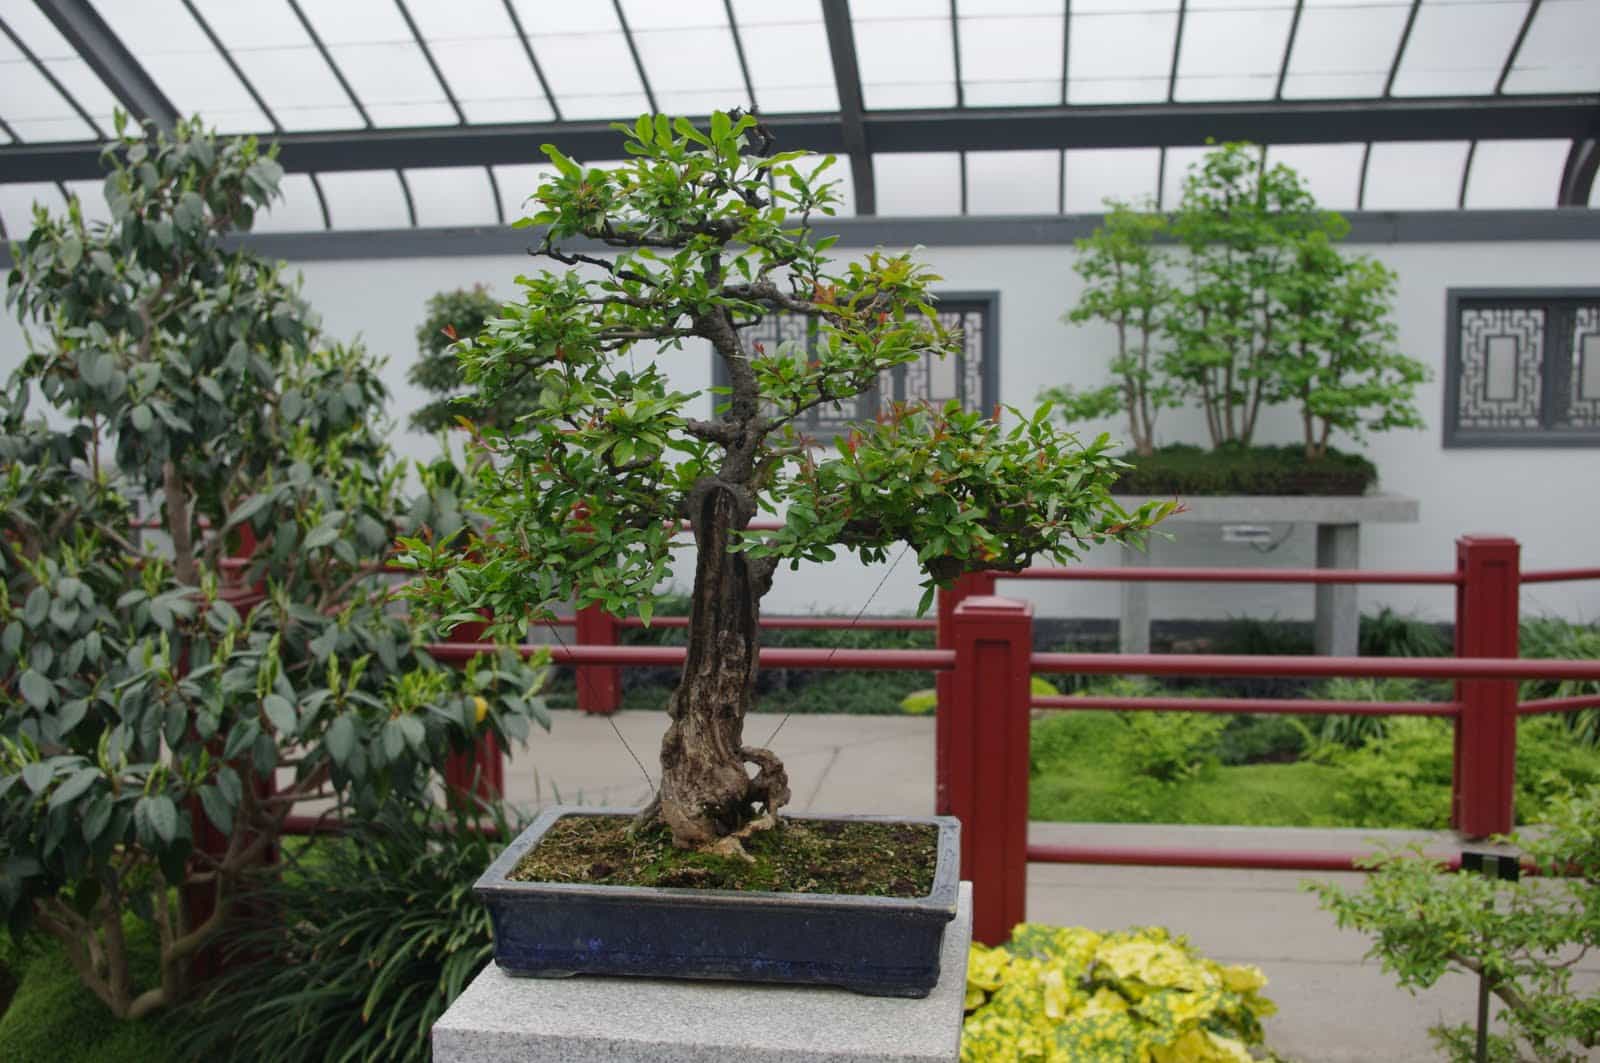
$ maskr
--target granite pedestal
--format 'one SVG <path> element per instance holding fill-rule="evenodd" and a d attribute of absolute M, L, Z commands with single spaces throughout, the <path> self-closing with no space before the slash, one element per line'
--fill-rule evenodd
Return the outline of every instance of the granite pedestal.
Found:
<path fill-rule="evenodd" d="M 1316 526 L 1316 567 L 1349 570 L 1360 567 L 1359 528 L 1364 523 L 1415 523 L 1419 518 L 1419 502 L 1414 498 L 1383 494 L 1363 496 L 1197 496 L 1184 498 L 1185 511 L 1164 520 L 1162 529 L 1181 536 L 1180 524 L 1260 524 L 1307 523 Z M 1355 584 L 1316 584 L 1315 589 L 1315 652 L 1335 656 L 1357 656 L 1359 641 L 1359 586 Z M 1122 582 L 1119 648 L 1123 653 L 1149 653 L 1149 582 Z M 1126 567 L 1151 565 L 1150 553 L 1123 547 L 1122 564 Z M 1117 496 L 1117 503 L 1130 510 L 1147 501 L 1149 497 Z M 1158 538 L 1151 537 L 1152 551 Z"/>
<path fill-rule="evenodd" d="M 511 978 L 491 963 L 433 1026 L 434 1063 L 719 1063 L 730 1060 L 752 1063 L 944 1063 L 958 1059 L 967 956 L 972 926 L 971 885 L 962 883 L 956 918 L 944 934 L 940 982 L 924 1000 L 870 997 L 836 989 L 735 983 L 582 976 L 564 979 Z"/>

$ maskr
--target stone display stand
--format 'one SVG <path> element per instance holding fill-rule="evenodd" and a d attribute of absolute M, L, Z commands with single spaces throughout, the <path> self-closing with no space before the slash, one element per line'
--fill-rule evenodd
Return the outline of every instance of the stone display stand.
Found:
<path fill-rule="evenodd" d="M 1417 523 L 1420 505 L 1416 498 L 1381 494 L 1364 496 L 1193 496 L 1182 499 L 1187 511 L 1170 516 L 1163 524 L 1251 524 L 1308 523 L 1316 526 L 1316 567 L 1349 570 L 1360 566 L 1359 536 L 1362 523 Z M 1357 656 L 1359 641 L 1358 584 L 1316 584 L 1315 589 L 1315 652 L 1335 656 Z M 1119 646 L 1123 653 L 1148 653 L 1150 644 L 1149 582 L 1122 582 Z M 1122 548 L 1122 564 L 1129 567 L 1150 565 L 1150 554 L 1126 547 Z M 1129 510 L 1155 496 L 1117 496 L 1116 501 Z"/>
<path fill-rule="evenodd" d="M 961 884 L 957 916 L 944 933 L 940 981 L 927 998 L 914 1000 L 863 996 L 845 990 L 741 983 L 582 976 L 564 979 L 512 978 L 490 963 L 432 1027 L 434 1063 L 721 1063 L 732 1060 L 750 1063 L 946 1063 L 958 1059 L 968 950 L 972 928 L 971 884 Z"/>

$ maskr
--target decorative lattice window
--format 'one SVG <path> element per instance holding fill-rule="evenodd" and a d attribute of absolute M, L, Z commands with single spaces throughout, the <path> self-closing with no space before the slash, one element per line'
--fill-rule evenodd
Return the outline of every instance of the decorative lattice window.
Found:
<path fill-rule="evenodd" d="M 954 398 L 967 410 L 989 410 L 998 401 L 996 316 L 998 295 L 983 295 L 938 296 L 937 308 L 940 321 L 947 328 L 960 333 L 961 347 L 956 357 L 943 359 L 928 355 L 918 362 L 883 373 L 876 387 L 846 402 L 813 407 L 795 427 L 802 433 L 826 444 L 855 424 L 873 420 L 888 402 L 927 401 L 942 404 Z M 807 360 L 817 341 L 816 321 L 794 314 L 775 314 L 742 331 L 747 347 L 759 343 L 769 355 L 775 352 L 791 353 L 797 360 Z M 714 380 L 720 387 L 728 384 L 721 360 L 714 357 Z"/>
<path fill-rule="evenodd" d="M 1448 296 L 1444 445 L 1448 446 L 1600 446 L 1600 290 L 1452 290 Z"/>

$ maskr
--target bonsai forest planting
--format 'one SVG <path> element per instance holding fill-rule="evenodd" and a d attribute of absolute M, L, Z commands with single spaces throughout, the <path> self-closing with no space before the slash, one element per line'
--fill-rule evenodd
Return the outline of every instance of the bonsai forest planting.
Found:
<path fill-rule="evenodd" d="M 924 609 L 938 586 L 974 569 L 1017 570 L 1037 556 L 1068 560 L 1090 543 L 1137 540 L 1171 508 L 1159 502 L 1125 513 L 1108 496 L 1120 467 L 1105 436 L 1085 444 L 1039 415 L 891 403 L 828 450 L 796 428 L 806 411 L 854 399 L 895 367 L 952 354 L 957 341 L 936 319 L 931 274 L 913 255 L 876 251 L 841 266 L 828 257 L 833 239 L 814 236 L 811 222 L 833 212 L 832 158 L 777 151 L 752 116 L 718 113 L 704 129 L 684 119 L 647 115 L 619 129 L 629 161 L 613 169 L 587 168 L 546 145 L 555 173 L 537 190 L 535 212 L 519 224 L 545 231 L 535 254 L 566 268 L 523 276 L 520 296 L 458 350 L 467 380 L 484 402 L 536 382 L 538 405 L 512 427 L 477 425 L 474 498 L 491 531 L 405 540 L 417 600 L 437 606 L 447 626 L 490 616 L 499 634 L 518 639 L 567 600 L 650 619 L 652 595 L 672 571 L 672 539 L 687 521 L 695 539 L 686 664 L 668 705 L 658 792 L 636 825 L 661 824 L 678 848 L 741 855 L 754 833 L 774 827 L 791 793 L 782 760 L 744 734 L 758 664 L 760 603 L 782 564 L 832 560 L 841 549 L 874 563 L 911 551 L 926 572 Z M 697 416 L 697 395 L 674 389 L 663 364 L 709 346 L 730 384 L 712 395 L 710 416 Z M 748 327 L 775 313 L 814 321 L 818 339 L 810 351 L 748 341 Z M 754 531 L 750 523 L 762 512 L 782 517 L 780 530 Z"/>
<path fill-rule="evenodd" d="M 1218 145 L 1189 170 L 1177 208 L 1163 213 L 1152 205 L 1110 201 L 1103 225 L 1079 243 L 1074 267 L 1085 285 L 1067 320 L 1077 324 L 1098 322 L 1113 329 L 1112 382 L 1097 388 L 1056 387 L 1045 393 L 1069 423 L 1123 414 L 1136 465 L 1165 489 L 1204 493 L 1275 493 L 1283 490 L 1285 464 L 1297 464 L 1306 478 L 1335 482 L 1329 493 L 1349 493 L 1348 478 L 1370 482 L 1375 471 L 1329 446 L 1336 436 L 1360 441 L 1367 433 L 1424 425 L 1414 403 L 1417 386 L 1429 377 L 1427 366 L 1399 351 L 1390 315 L 1397 283 L 1395 274 L 1370 256 L 1349 254 L 1337 246 L 1350 229 L 1342 215 L 1319 208 L 1304 178 L 1283 163 L 1268 165 L 1263 149 L 1243 142 Z M 1235 482 L 1209 492 L 1203 479 L 1186 475 L 1187 450 L 1157 448 L 1161 413 L 1183 407 L 1200 411 L 1216 478 L 1270 481 L 1263 490 L 1240 490 Z M 1292 408 L 1299 430 L 1298 456 L 1258 445 L 1264 415 L 1275 407 Z"/>

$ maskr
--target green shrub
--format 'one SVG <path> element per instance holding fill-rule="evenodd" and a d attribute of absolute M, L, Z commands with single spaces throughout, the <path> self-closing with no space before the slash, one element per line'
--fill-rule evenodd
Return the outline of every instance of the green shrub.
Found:
<path fill-rule="evenodd" d="M 1228 718 L 1218 739 L 1217 754 L 1219 762 L 1224 765 L 1291 762 L 1299 758 L 1306 746 L 1305 730 L 1300 721 L 1291 716 L 1275 714 L 1238 714 Z"/>
<path fill-rule="evenodd" d="M 1125 470 L 1113 489 L 1118 493 L 1145 495 L 1360 495 L 1377 479 L 1377 470 L 1367 458 L 1330 449 L 1322 459 L 1308 460 L 1300 446 L 1223 446 L 1211 451 L 1187 444 L 1171 444 L 1143 457 L 1132 451 L 1121 457 L 1133 467 Z"/>
<path fill-rule="evenodd" d="M 1575 624 L 1553 616 L 1523 620 L 1519 632 L 1520 656 L 1525 658 L 1593 660 L 1600 659 L 1600 626 Z M 1521 684 L 1520 696 L 1524 700 L 1555 697 L 1571 697 L 1600 694 L 1600 680 L 1532 680 Z M 1562 716 L 1578 739 L 1589 747 L 1600 746 L 1600 710 L 1587 709 Z"/>
<path fill-rule="evenodd" d="M 1228 620 L 1221 628 L 1213 641 L 1212 650 L 1217 653 L 1247 655 L 1307 655 L 1314 652 L 1311 630 L 1306 625 L 1272 619 L 1264 620 L 1247 617 L 1236 617 Z"/>
<path fill-rule="evenodd" d="M 1453 651 L 1449 641 L 1436 625 L 1412 616 L 1397 613 L 1388 607 L 1383 607 L 1377 614 L 1361 616 L 1359 622 L 1359 655 L 1364 656 L 1389 657 L 1440 657 L 1451 656 Z"/>
<path fill-rule="evenodd" d="M 1393 677 L 1336 677 L 1323 684 L 1316 696 L 1321 699 L 1366 702 L 1440 700 L 1440 685 Z M 1306 729 L 1316 746 L 1355 749 L 1372 740 L 1382 738 L 1387 732 L 1392 717 L 1351 714 L 1307 718 Z"/>
<path fill-rule="evenodd" d="M 901 700 L 900 705 L 901 711 L 910 715 L 926 715 L 934 713 L 937 708 L 937 689 L 929 688 L 915 691 Z M 1032 697 L 1050 697 L 1057 696 L 1061 693 L 1052 682 L 1040 676 L 1032 676 L 1030 682 L 1030 692 Z"/>
<path fill-rule="evenodd" d="M 1454 742 L 1451 722 L 1435 718 L 1397 717 L 1391 720 L 1386 734 L 1371 739 L 1359 749 L 1332 753 L 1330 762 L 1342 771 L 1343 784 L 1336 796 L 1336 808 L 1351 827 L 1387 827 L 1399 824 L 1429 829 L 1443 829 L 1449 825 Z M 1572 787 L 1600 784 L 1600 761 L 1591 750 L 1574 744 L 1563 722 L 1552 717 L 1533 717 L 1519 722 L 1517 744 L 1515 810 L 1518 823 L 1538 823 L 1549 813 L 1553 802 Z"/>
<path fill-rule="evenodd" d="M 1116 755 L 1132 774 L 1165 783 L 1173 783 L 1198 776 L 1208 766 L 1216 763 L 1220 736 L 1227 722 L 1217 715 L 1193 712 L 1156 712 L 1136 711 L 1122 714 L 1123 730 L 1115 746 Z"/>
<path fill-rule="evenodd" d="M 1411 992 L 1435 985 L 1446 972 L 1487 973 L 1497 1001 L 1500 1032 L 1491 1032 L 1490 1060 L 1571 1063 L 1592 1058 L 1588 1051 L 1600 1043 L 1600 999 L 1573 986 L 1574 961 L 1600 941 L 1600 792 L 1591 786 L 1580 794 L 1555 797 L 1544 810 L 1549 829 L 1534 836 L 1513 838 L 1529 861 L 1556 878 L 1512 883 L 1477 874 L 1450 874 L 1418 852 L 1386 852 L 1371 861 L 1376 870 L 1357 893 L 1324 883 L 1308 884 L 1342 927 L 1353 927 L 1374 937 L 1371 954 Z M 1462 1023 L 1434 1026 L 1433 1037 L 1448 1057 L 1461 1063 L 1475 1058 L 1475 1027 Z"/>
<path fill-rule="evenodd" d="M 1261 992 L 1267 981 L 1260 969 L 1249 965 L 1226 966 L 1201 956 L 1185 939 L 1161 928 L 1140 928 L 1112 934 L 1023 923 L 1014 929 L 1009 943 L 994 949 L 975 943 L 969 953 L 961 1059 L 965 1063 L 1030 1063 L 1048 1060 L 1250 1061 L 1249 1047 L 1263 1042 L 1262 1021 L 1277 1009 Z"/>
<path fill-rule="evenodd" d="M 388 806 L 371 820 L 358 823 L 347 837 L 315 846 L 316 858 L 257 895 L 254 910 L 276 914 L 227 937 L 226 946 L 235 964 L 186 1015 L 185 1048 L 189 1058 L 258 1061 L 362 1060 L 427 1061 L 431 1025 L 492 956 L 489 913 L 471 894 L 472 884 L 494 856 L 520 829 L 504 808 L 492 806 L 481 830 L 468 815 L 436 809 L 423 813 Z"/>

